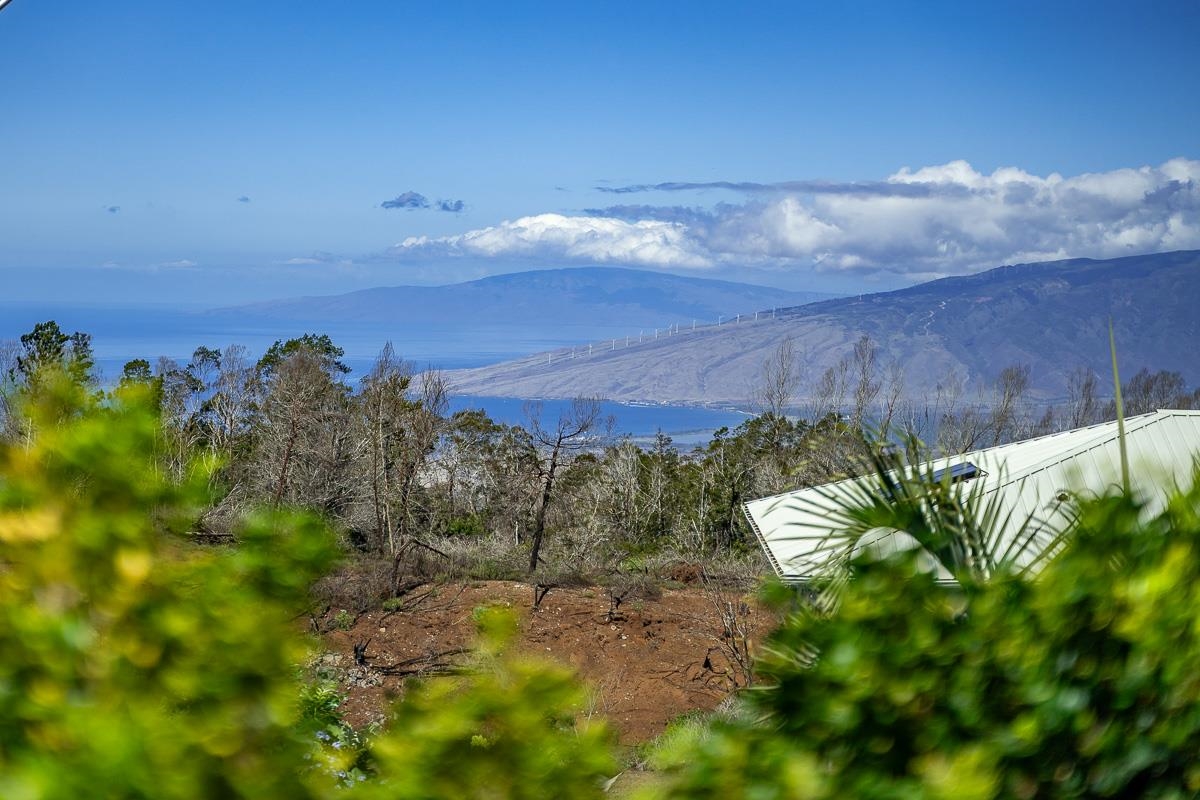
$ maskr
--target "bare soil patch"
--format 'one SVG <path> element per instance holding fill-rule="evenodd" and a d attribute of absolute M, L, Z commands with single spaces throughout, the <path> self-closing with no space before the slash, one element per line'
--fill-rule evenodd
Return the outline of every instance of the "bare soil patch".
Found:
<path fill-rule="evenodd" d="M 712 709 L 748 679 L 734 648 L 749 643 L 751 649 L 774 625 L 776 620 L 747 594 L 702 588 L 626 591 L 618 604 L 605 588 L 551 588 L 535 610 L 533 585 L 511 582 L 472 582 L 416 586 L 403 598 L 407 606 L 394 611 L 370 610 L 353 618 L 332 607 L 318 620 L 327 652 L 321 664 L 338 676 L 349 697 L 342 709 L 348 722 L 357 727 L 381 718 L 390 702 L 403 692 L 404 681 L 413 674 L 436 674 L 438 667 L 458 663 L 474 639 L 473 609 L 499 603 L 518 611 L 521 632 L 515 645 L 521 652 L 569 664 L 592 688 L 592 702 L 586 712 L 606 716 L 624 746 L 646 741 L 661 733 L 670 720 L 688 711 Z M 730 634 L 725 623 L 732 614 L 741 624 Z"/>

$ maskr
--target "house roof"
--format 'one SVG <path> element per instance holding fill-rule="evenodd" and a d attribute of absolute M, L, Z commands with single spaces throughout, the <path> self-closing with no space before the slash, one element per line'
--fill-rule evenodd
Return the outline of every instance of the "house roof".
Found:
<path fill-rule="evenodd" d="M 1120 485 L 1121 475 L 1117 422 L 1113 421 L 940 459 L 925 466 L 934 470 L 949 470 L 953 480 L 965 480 L 987 500 L 994 497 L 1001 512 L 997 554 L 1021 567 L 1030 565 L 1057 539 L 1059 532 L 1071 522 L 1064 497 L 1102 494 Z M 800 581 L 816 576 L 831 560 L 846 554 L 848 543 L 834 513 L 839 498 L 849 499 L 854 489 L 863 487 L 865 479 L 856 478 L 746 502 L 745 512 L 776 573 L 785 580 Z M 1190 486 L 1196 458 L 1200 457 L 1200 411 L 1162 410 L 1129 418 L 1125 422 L 1132 491 L 1146 498 L 1151 510 L 1162 505 L 1173 486 Z"/>

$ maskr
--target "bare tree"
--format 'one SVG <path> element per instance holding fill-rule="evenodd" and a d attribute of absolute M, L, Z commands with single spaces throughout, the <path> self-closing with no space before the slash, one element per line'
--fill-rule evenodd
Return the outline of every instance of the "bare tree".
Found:
<path fill-rule="evenodd" d="M 395 558 L 397 567 L 403 550 L 413 543 L 432 549 L 424 542 L 414 539 L 415 523 L 420 516 L 418 496 L 422 494 L 423 478 L 446 425 L 447 385 L 443 374 L 431 369 L 414 378 L 410 363 L 397 358 L 390 342 L 384 346 L 371 372 L 363 381 L 363 389 L 358 399 L 370 452 L 367 464 L 375 533 L 372 545 Z"/>
<path fill-rule="evenodd" d="M 761 384 L 758 394 L 758 403 L 763 413 L 782 417 L 793 401 L 802 379 L 802 370 L 797 358 L 793 336 L 786 336 L 763 363 L 761 371 Z"/>
<path fill-rule="evenodd" d="M 810 417 L 814 423 L 818 422 L 831 414 L 838 414 L 844 408 L 848 383 L 848 375 L 850 368 L 850 359 L 842 358 L 835 364 L 827 368 L 822 374 L 815 389 L 811 406 Z"/>
<path fill-rule="evenodd" d="M 987 419 L 980 407 L 980 403 L 960 405 L 966 388 L 966 380 L 952 369 L 942 381 L 938 383 L 933 417 L 936 425 L 937 452 L 948 455 L 966 452 L 975 448 L 987 431 Z"/>
<path fill-rule="evenodd" d="M 9 340 L 0 340 L 0 379 L 5 379 L 10 380 L 15 378 L 20 350 L 19 342 L 13 340 Z"/>
<path fill-rule="evenodd" d="M 1067 385 L 1070 428 L 1078 428 L 1099 422 L 1102 409 L 1098 396 L 1099 379 L 1096 373 L 1088 367 L 1080 365 L 1069 374 Z"/>
<path fill-rule="evenodd" d="M 886 379 L 883 385 L 883 392 L 880 406 L 878 434 L 881 441 L 886 441 L 890 432 L 894 420 L 899 410 L 899 405 L 904 389 L 904 369 L 898 361 L 893 360 L 889 364 Z"/>
<path fill-rule="evenodd" d="M 754 666 L 752 609 L 748 597 L 721 585 L 706 574 L 702 574 L 703 589 L 711 608 L 712 616 L 717 623 L 714 647 L 710 647 L 704 662 L 706 668 L 715 672 L 719 667 L 710 659 L 714 651 L 720 652 L 729 664 L 724 675 L 734 689 L 748 687 L 754 684 Z"/>
<path fill-rule="evenodd" d="M 996 381 L 990 423 L 993 446 L 1019 438 L 1023 413 L 1022 401 L 1029 387 L 1030 365 L 1012 364 L 1002 369 Z"/>
<path fill-rule="evenodd" d="M 293 341 L 270 349 L 258 367 L 266 377 L 266 390 L 255 436 L 254 466 L 250 474 L 275 505 L 286 503 L 317 509 L 333 515 L 341 514 L 348 506 L 353 496 L 352 469 L 357 441 L 350 424 L 348 387 L 339 379 L 346 370 L 339 360 L 342 352 L 330 344 L 323 350 L 315 338 Z"/>
<path fill-rule="evenodd" d="M 160 413 L 163 425 L 163 437 L 167 468 L 175 480 L 182 480 L 192 455 L 203 440 L 203 431 L 198 418 L 201 395 L 205 388 L 204 383 L 172 359 L 162 357 L 158 361 L 153 374 L 158 384 Z"/>
<path fill-rule="evenodd" d="M 856 430 L 863 430 L 866 412 L 880 392 L 882 384 L 877 375 L 878 345 L 864 332 L 856 342 L 853 349 L 852 366 L 855 382 L 853 394 L 853 404 L 851 416 L 851 427 Z"/>
<path fill-rule="evenodd" d="M 1129 415 L 1141 414 L 1167 408 L 1190 408 L 1192 404 L 1192 397 L 1188 392 L 1181 373 L 1172 371 L 1162 370 L 1152 373 L 1148 368 L 1141 368 L 1122 389 L 1125 411 Z"/>
<path fill-rule="evenodd" d="M 261 387 L 254 369 L 249 361 L 246 348 L 240 345 L 229 345 L 222 352 L 201 346 L 194 353 L 188 370 L 207 386 L 208 397 L 200 410 L 212 450 L 229 458 L 238 441 L 247 436 L 251 428 Z"/>
<path fill-rule="evenodd" d="M 400 538 L 407 541 L 413 538 L 413 523 L 416 516 L 415 491 L 445 428 L 445 414 L 448 403 L 448 382 L 443 372 L 436 370 L 426 370 L 418 378 L 407 418 L 404 423 L 404 434 L 399 453 L 398 508 L 400 512 Z"/>
<path fill-rule="evenodd" d="M 939 452 L 946 454 L 964 453 L 985 445 L 995 446 L 1029 433 L 1031 429 L 1024 400 L 1029 384 L 1030 366 L 1013 364 L 1002 369 L 993 385 L 990 401 L 981 389 L 976 402 L 959 407 L 958 400 L 964 385 L 954 376 L 945 384 L 944 409 L 938 417 L 937 443 Z M 943 404 L 943 385 L 939 384 L 939 407 Z"/>
<path fill-rule="evenodd" d="M 410 404 L 408 394 L 412 380 L 412 370 L 408 363 L 396 358 L 391 343 L 387 342 L 376 360 L 371 371 L 362 381 L 363 387 L 359 399 L 362 410 L 371 454 L 369 459 L 371 500 L 375 519 L 375 538 L 371 545 L 378 550 L 386 549 L 391 556 L 396 554 L 397 545 L 391 512 L 392 483 L 395 477 L 396 442 L 403 437 L 402 423 Z"/>
<path fill-rule="evenodd" d="M 529 404 L 526 409 L 530 433 L 541 454 L 538 470 L 541 486 L 541 498 L 536 515 L 530 553 L 529 572 L 536 572 L 545 531 L 546 515 L 552 500 L 556 480 L 564 470 L 569 469 L 581 453 L 600 444 L 600 440 L 611 431 L 612 419 L 602 417 L 599 399 L 576 397 L 560 415 L 555 425 L 547 426 L 542 419 L 542 407 L 540 403 Z"/>
<path fill-rule="evenodd" d="M 13 340 L 0 340 L 0 437 L 9 437 L 14 433 L 11 429 L 16 423 L 14 415 L 15 409 L 17 360 L 20 350 L 19 344 Z"/>

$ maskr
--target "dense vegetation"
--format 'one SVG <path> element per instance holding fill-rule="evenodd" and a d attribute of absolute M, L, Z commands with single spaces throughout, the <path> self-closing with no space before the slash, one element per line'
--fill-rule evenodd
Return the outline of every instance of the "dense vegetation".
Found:
<path fill-rule="evenodd" d="M 845 360 L 818 378 L 802 416 L 794 415 L 800 365 L 787 340 L 763 367 L 759 415 L 733 430 L 719 429 L 707 445 L 681 453 L 665 435 L 646 447 L 612 437 L 596 403 L 582 400 L 554 419 L 532 406 L 523 425 L 502 425 L 476 410 L 447 415 L 447 382 L 436 372 L 417 373 L 387 345 L 368 374 L 350 386 L 341 350 L 328 336 L 312 334 L 275 344 L 255 362 L 242 347 L 198 348 L 188 364 L 140 359 L 127 363 L 119 384 L 144 386 L 154 398 L 162 424 L 157 459 L 167 475 L 180 482 L 195 458 L 214 458 L 209 504 L 193 526 L 194 532 L 216 538 L 232 536 L 248 510 L 262 506 L 311 509 L 332 525 L 346 550 L 378 561 L 383 579 L 362 602 L 384 600 L 407 572 L 516 578 L 535 571 L 545 581 L 654 567 L 678 560 L 733 564 L 756 551 L 740 509 L 742 501 L 836 478 L 855 470 L 863 454 L 863 428 L 873 427 L 882 438 L 912 435 L 934 440 L 941 451 L 956 452 L 1099 420 L 1113 412 L 1099 396 L 1097 376 L 1081 370 L 1072 375 L 1070 403 L 1038 414 L 1027 400 L 1028 369 L 1015 365 L 1000 371 L 992 395 L 967 401 L 952 381 L 940 387 L 930 405 L 918 408 L 899 399 L 903 376 L 879 362 L 875 344 L 865 337 Z M 10 407 L 21 392 L 38 392 L 39 376 L 47 365 L 67 371 L 76 384 L 96 392 L 89 337 L 46 322 L 0 352 L 0 433 L 12 442 L 28 435 L 27 425 Z M 1177 373 L 1142 371 L 1126 385 L 1130 413 L 1197 402 Z"/>
<path fill-rule="evenodd" d="M 706 739 L 678 744 L 679 781 L 670 792 L 675 797 L 854 797 L 869 798 L 1194 797 L 1200 790 L 1200 645 L 1197 626 L 1200 595 L 1200 489 L 1192 487 L 1155 514 L 1130 497 L 1110 496 L 1084 504 L 1073 544 L 1036 578 L 1000 574 L 964 593 L 938 586 L 910 552 L 881 563 L 860 563 L 833 615 L 797 607 L 765 648 L 757 670 L 769 688 L 746 695 L 751 710 L 744 719 L 721 725 Z"/>
<path fill-rule="evenodd" d="M 175 481 L 182 480 L 195 458 L 212 458 L 218 465 L 210 475 L 211 501 L 193 525 L 193 532 L 213 539 L 235 535 L 243 515 L 256 507 L 305 508 L 321 516 L 337 531 L 346 551 L 391 563 L 392 586 L 377 587 L 385 596 L 408 571 L 437 571 L 485 577 L 520 577 L 535 571 L 546 580 L 606 572 L 684 556 L 689 561 L 740 557 L 751 545 L 740 503 L 749 498 L 823 480 L 846 469 L 857 442 L 858 421 L 827 410 L 813 423 L 769 412 L 733 430 L 720 429 L 708 445 L 684 455 L 663 435 L 647 449 L 612 437 L 595 401 L 581 400 L 554 419 L 531 405 L 524 425 L 502 425 L 476 410 L 446 415 L 446 383 L 437 372 L 417 374 L 387 346 L 357 386 L 348 385 L 341 350 L 325 335 L 310 335 L 276 344 L 255 362 L 240 347 L 197 349 L 189 363 L 129 361 L 119 385 L 144 387 L 157 407 L 162 426 L 157 457 L 161 469 Z M 3 435 L 12 442 L 28 437 L 28 422 L 10 410 L 12 401 L 24 392 L 37 393 L 43 364 L 66 370 L 77 385 L 97 393 L 87 335 L 65 333 L 45 322 L 8 352 Z"/>
<path fill-rule="evenodd" d="M 583 692 L 565 671 L 508 654 L 505 616 L 481 610 L 479 651 L 459 676 L 437 679 L 407 693 L 381 731 L 353 732 L 338 721 L 336 691 L 305 676 L 306 647 L 294 623 L 318 577 L 349 552 L 378 552 L 407 569 L 413 549 L 434 552 L 450 541 L 501 539 L 522 571 L 541 517 L 552 559 L 566 563 L 583 538 L 627 561 L 673 544 L 706 555 L 743 546 L 737 499 L 848 464 L 867 444 L 853 433 L 853 416 L 830 415 L 811 425 L 768 412 L 689 457 L 662 442 L 645 452 L 629 444 L 578 446 L 596 430 L 594 406 L 580 402 L 562 423 L 507 428 L 474 413 L 444 419 L 437 376 L 415 378 L 386 352 L 357 393 L 341 383 L 340 351 L 324 336 L 281 342 L 252 366 L 237 352 L 202 351 L 186 369 L 132 362 L 120 386 L 103 393 L 90 381 L 90 343 L 47 324 L 23 339 L 4 392 L 5 431 L 0 457 L 0 796 L 16 798 L 133 797 L 597 797 L 616 767 L 605 728 L 582 715 Z M 678 797 L 971 797 L 1194 796 L 1200 789 L 1200 635 L 1200 489 L 1192 488 L 1159 509 L 1127 496 L 1106 496 L 1082 505 L 1073 542 L 1036 577 L 999 571 L 952 589 L 937 585 L 910 555 L 858 563 L 835 603 L 821 612 L 790 591 L 775 589 L 786 618 L 757 665 L 762 684 L 729 719 L 676 739 L 655 758 L 665 778 L 655 791 Z"/>
<path fill-rule="evenodd" d="M 305 685 L 299 671 L 308 651 L 292 620 L 306 606 L 309 586 L 337 557 L 335 542 L 318 517 L 273 509 L 248 515 L 237 525 L 237 547 L 197 547 L 182 536 L 207 504 L 213 462 L 189 462 L 178 481 L 160 469 L 161 427 L 145 387 L 128 385 L 99 403 L 64 372 L 47 369 L 19 412 L 28 438 L 0 449 L 0 794 L 6 798 L 308 798 L 338 796 L 339 787 L 367 797 L 536 797 L 547 780 L 571 796 L 598 795 L 601 777 L 612 772 L 605 727 L 574 722 L 584 694 L 563 669 L 516 660 L 503 653 L 505 618 L 481 613 L 482 647 L 473 671 L 452 686 L 436 685 L 409 694 L 390 727 L 365 744 L 336 720 L 337 697 L 321 684 Z"/>

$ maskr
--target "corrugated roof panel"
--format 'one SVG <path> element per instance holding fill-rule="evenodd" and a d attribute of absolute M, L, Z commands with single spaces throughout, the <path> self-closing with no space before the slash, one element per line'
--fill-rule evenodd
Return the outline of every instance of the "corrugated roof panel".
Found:
<path fill-rule="evenodd" d="M 1187 416 L 1176 413 L 1172 413 L 1164 428 L 1162 435 L 1164 448 L 1171 454 L 1171 460 L 1176 476 L 1181 480 L 1187 480 L 1194 470 L 1196 454 L 1189 451 L 1186 445 L 1190 435 L 1200 428 L 1200 420 L 1193 416 Z"/>
<path fill-rule="evenodd" d="M 1168 431 L 1164 438 L 1163 444 L 1170 455 L 1171 463 L 1175 465 L 1176 471 L 1191 459 L 1191 454 L 1186 451 L 1183 441 L 1186 436 L 1186 418 L 1182 418 L 1176 415 L 1172 415 L 1169 419 L 1164 421 L 1164 429 Z M 1186 466 L 1190 470 L 1190 462 Z"/>
<path fill-rule="evenodd" d="M 1033 539 L 1040 548 L 1049 545 L 1056 534 L 1055 526 L 1067 518 L 1054 498 L 1062 491 L 1102 493 L 1121 483 L 1117 423 L 1110 422 L 937 460 L 928 467 L 940 470 L 971 462 L 987 473 L 970 482 L 980 491 L 997 497 L 1003 512 L 1010 514 L 1008 526 L 998 536 L 1003 548 L 1013 546 L 1019 526 L 1030 516 L 1044 524 Z M 773 565 L 784 579 L 802 580 L 815 574 L 830 558 L 844 557 L 851 548 L 833 518 L 838 498 L 847 499 L 861 482 L 854 479 L 752 501 L 744 507 Z M 1166 496 L 1162 480 L 1168 476 L 1187 486 L 1191 479 L 1193 454 L 1200 453 L 1200 411 L 1162 411 L 1130 418 L 1125 422 L 1134 485 Z M 1019 556 L 1019 563 L 1029 563 L 1037 554 L 1033 552 Z"/>

